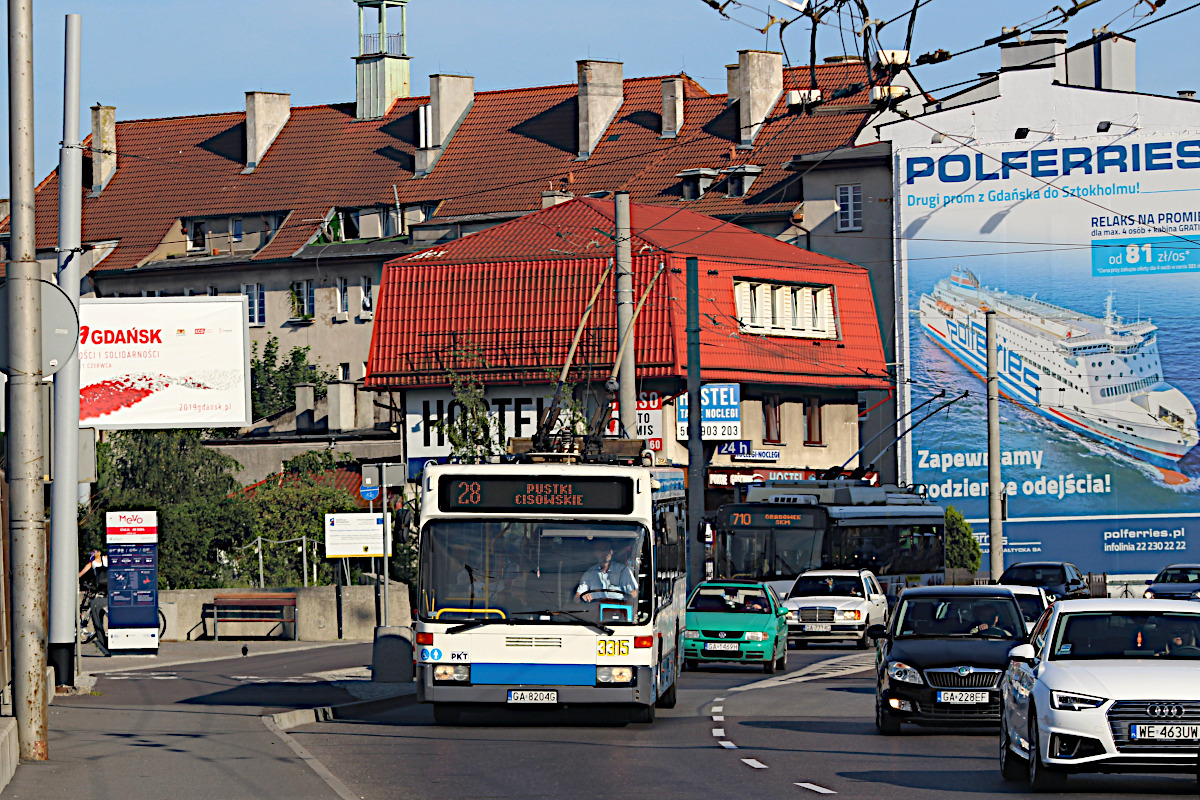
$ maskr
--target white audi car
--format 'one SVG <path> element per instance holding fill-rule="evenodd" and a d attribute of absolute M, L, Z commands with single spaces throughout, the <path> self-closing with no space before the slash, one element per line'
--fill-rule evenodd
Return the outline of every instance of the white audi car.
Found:
<path fill-rule="evenodd" d="M 1059 791 L 1069 774 L 1081 772 L 1177 772 L 1195 775 L 1200 744 L 1200 604 L 1186 601 L 1130 599 L 1062 600 L 1049 608 L 1030 633 L 1030 642 L 1012 649 L 1002 683 L 1000 766 L 1005 780 L 1028 780 L 1032 791 Z"/>

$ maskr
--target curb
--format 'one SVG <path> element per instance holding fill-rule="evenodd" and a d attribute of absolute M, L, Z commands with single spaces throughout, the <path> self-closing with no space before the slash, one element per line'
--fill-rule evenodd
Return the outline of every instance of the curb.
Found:
<path fill-rule="evenodd" d="M 351 718 L 357 714 L 368 713 L 376 713 L 416 704 L 417 698 L 414 686 L 414 691 L 391 697 L 358 701 L 336 705 L 294 710 L 271 715 L 265 715 L 263 719 L 268 720 L 282 732 L 303 725 Z"/>

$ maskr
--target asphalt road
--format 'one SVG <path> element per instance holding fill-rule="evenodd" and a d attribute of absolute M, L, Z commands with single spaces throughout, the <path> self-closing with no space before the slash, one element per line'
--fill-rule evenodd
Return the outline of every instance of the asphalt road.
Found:
<path fill-rule="evenodd" d="M 51 761 L 22 764 L 0 798 L 99 800 L 230 800 L 284 797 L 294 800 L 336 800 L 337 795 L 313 769 L 262 723 L 261 715 L 287 709 L 348 702 L 354 699 L 344 690 L 313 674 L 359 667 L 370 662 L 371 645 L 367 643 L 274 654 L 101 674 L 92 695 L 56 698 L 49 711 Z M 252 654 L 256 643 L 247 644 Z"/>
<path fill-rule="evenodd" d="M 788 672 L 769 678 L 749 668 L 731 667 L 683 674 L 677 709 L 660 711 L 654 725 L 621 725 L 611 718 L 596 714 L 476 715 L 457 728 L 435 726 L 428 706 L 411 706 L 360 719 L 308 725 L 291 731 L 292 736 L 358 795 L 366 799 L 595 798 L 599 800 L 640 800 L 647 797 L 728 798 L 814 797 L 826 794 L 891 800 L 1030 796 L 1023 786 L 1003 783 L 997 767 L 995 730 L 909 729 L 898 737 L 880 737 L 873 725 L 873 672 L 839 673 L 870 662 L 873 654 L 832 648 L 790 652 Z M 1068 792 L 1078 798 L 1196 797 L 1196 781 L 1181 776 L 1072 776 Z"/>

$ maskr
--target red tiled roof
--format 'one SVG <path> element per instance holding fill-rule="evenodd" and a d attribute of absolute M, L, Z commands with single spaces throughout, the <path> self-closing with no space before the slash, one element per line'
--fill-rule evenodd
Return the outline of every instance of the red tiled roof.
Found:
<path fill-rule="evenodd" d="M 362 484 L 361 464 L 342 464 L 333 469 L 312 475 L 318 485 L 328 486 L 351 495 L 356 505 L 365 510 L 373 507 L 377 510 L 381 510 L 378 499 L 373 503 L 363 498 L 359 490 Z M 246 487 L 242 491 L 249 498 L 254 498 L 258 488 L 269 483 L 278 483 L 285 480 L 297 482 L 301 479 L 298 475 L 276 473 Z M 393 493 L 388 498 L 390 507 L 397 508 L 402 504 L 403 494 Z"/>
<path fill-rule="evenodd" d="M 688 255 L 699 258 L 703 373 L 706 380 L 732 380 L 855 389 L 887 387 L 883 350 L 867 274 L 863 269 L 688 210 L 631 204 L 636 297 L 640 297 L 661 263 L 666 269 L 649 296 L 636 325 L 635 342 L 639 378 L 686 376 L 684 267 Z M 384 270 L 371 347 L 367 385 L 376 388 L 448 384 L 447 372 L 474 373 L 493 383 L 545 383 L 561 367 L 589 297 L 612 255 L 613 202 L 586 198 L 571 201 L 389 263 Z M 733 290 L 734 277 L 835 286 L 840 337 L 836 340 L 816 340 L 748 334 L 739 330 Z M 590 318 L 573 379 L 602 378 L 611 367 L 616 351 L 614 293 L 602 291 Z"/>
<path fill-rule="evenodd" d="M 140 266 L 181 217 L 287 212 L 282 230 L 251 259 L 262 261 L 288 257 L 311 238 L 330 208 L 392 204 L 394 185 L 402 204 L 440 204 L 437 217 L 538 209 L 545 188 L 565 188 L 576 195 L 627 188 L 635 199 L 663 203 L 679 202 L 677 173 L 684 168 L 754 163 L 764 167 L 749 198 L 733 199 L 715 191 L 688 206 L 701 212 L 722 214 L 788 210 L 771 189 L 789 176 L 781 165 L 798 153 L 822 151 L 848 144 L 867 119 L 865 87 L 838 100 L 829 100 L 815 116 L 788 113 L 782 98 L 750 151 L 732 151 L 737 141 L 736 109 L 727 111 L 724 95 L 711 95 L 685 75 L 685 120 L 677 139 L 661 139 L 661 76 L 624 80 L 624 103 L 587 161 L 577 161 L 577 87 L 573 84 L 476 93 L 473 107 L 428 177 L 413 179 L 416 108 L 428 102 L 428 97 L 401 98 L 382 120 L 355 120 L 353 103 L 292 108 L 291 117 L 253 173 L 243 175 L 245 112 L 128 121 L 117 124 L 118 169 L 100 196 L 83 199 L 84 242 L 119 240 L 119 245 L 96 269 L 117 270 Z M 55 247 L 58 177 L 53 172 L 38 187 L 36 209 L 39 250 Z M 866 70 L 860 63 L 817 66 L 817 80 L 827 99 L 838 89 L 866 82 Z M 811 72 L 807 67 L 784 70 L 785 88 L 808 87 Z M 823 113 L 840 107 L 849 113 Z"/>

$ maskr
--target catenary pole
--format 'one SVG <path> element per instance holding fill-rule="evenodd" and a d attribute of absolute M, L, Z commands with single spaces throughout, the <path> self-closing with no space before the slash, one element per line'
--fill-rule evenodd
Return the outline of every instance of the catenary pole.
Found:
<path fill-rule="evenodd" d="M 57 685 L 74 685 L 73 653 L 78 622 L 76 596 L 78 587 L 79 403 L 79 360 L 75 350 L 54 377 L 53 441 L 50 544 L 50 606 L 49 655 Z M 60 152 L 58 214 L 58 284 L 78 312 L 80 280 L 81 241 L 82 154 L 79 136 L 81 18 L 78 14 L 66 15 L 63 136 Z"/>
<path fill-rule="evenodd" d="M 634 291 L 632 265 L 632 238 L 629 193 L 617 191 L 614 196 L 614 210 L 616 231 L 615 250 L 616 274 L 618 343 L 623 342 L 630 328 L 634 323 Z M 619 438 L 636 438 L 637 428 L 635 347 L 627 347 L 621 355 L 618 378 Z"/>
<path fill-rule="evenodd" d="M 999 386 L 997 366 L 997 346 L 995 324 L 996 311 L 990 309 L 985 312 L 986 327 L 987 411 L 989 506 L 989 578 L 996 581 L 1003 572 L 1002 488 L 999 413 Z"/>
<path fill-rule="evenodd" d="M 706 463 L 704 447 L 701 435 L 701 390 L 698 258 L 690 257 L 686 259 L 686 331 L 687 365 L 688 426 L 687 506 L 689 526 L 688 546 L 688 583 L 689 589 L 703 579 L 703 573 L 695 574 L 691 550 L 698 543 L 705 507 L 704 500 Z"/>
<path fill-rule="evenodd" d="M 20 757 L 24 760 L 48 759 L 46 678 L 47 576 L 44 495 L 44 460 L 40 388 L 42 381 L 40 268 L 36 258 L 34 207 L 34 125 L 32 0 L 8 0 L 10 189 L 11 193 L 10 250 L 6 276 L 9 336 L 9 410 L 7 476 L 10 501 L 9 518 L 11 545 L 13 683 L 13 705 L 17 723 Z"/>
<path fill-rule="evenodd" d="M 388 586 L 390 582 L 389 548 L 391 540 L 390 531 L 390 515 L 388 507 L 387 483 L 387 462 L 380 465 L 382 510 L 384 515 L 383 536 L 383 547 L 381 561 L 383 565 L 383 600 L 382 623 L 385 628 L 389 625 L 389 601 Z"/>

